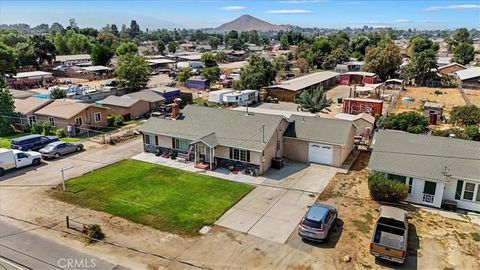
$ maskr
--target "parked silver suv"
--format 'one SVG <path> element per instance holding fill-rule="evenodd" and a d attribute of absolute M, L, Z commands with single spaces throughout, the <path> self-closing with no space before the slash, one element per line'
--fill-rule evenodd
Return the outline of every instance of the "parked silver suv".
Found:
<path fill-rule="evenodd" d="M 316 203 L 309 207 L 308 211 L 306 213 L 299 224 L 298 232 L 300 237 L 310 240 L 315 241 L 322 241 L 326 239 L 331 229 L 334 225 L 338 214 L 336 208 L 332 206 L 324 204 L 320 204 Z"/>

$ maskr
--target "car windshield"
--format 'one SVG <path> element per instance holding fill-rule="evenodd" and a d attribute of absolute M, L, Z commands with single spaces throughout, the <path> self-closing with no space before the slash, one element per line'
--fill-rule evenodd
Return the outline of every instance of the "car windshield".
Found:
<path fill-rule="evenodd" d="M 311 228 L 317 228 L 317 229 L 321 228 L 322 222 L 320 221 L 316 221 L 305 218 L 303 222 L 304 225 Z"/>

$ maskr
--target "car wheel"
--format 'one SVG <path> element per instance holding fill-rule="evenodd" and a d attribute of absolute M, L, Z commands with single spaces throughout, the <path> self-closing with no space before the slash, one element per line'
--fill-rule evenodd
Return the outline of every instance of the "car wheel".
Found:
<path fill-rule="evenodd" d="M 79 145 L 76 149 L 77 152 L 80 152 L 82 149 L 81 145 L 80 147 Z"/>
<path fill-rule="evenodd" d="M 60 156 L 60 154 L 59 153 L 55 153 L 54 158 L 59 158 Z"/>
<path fill-rule="evenodd" d="M 5 174 L 5 172 L 3 168 L 0 168 L 0 176 L 4 176 Z"/>
<path fill-rule="evenodd" d="M 32 165 L 36 166 L 40 165 L 40 159 L 35 159 L 32 161 Z"/>

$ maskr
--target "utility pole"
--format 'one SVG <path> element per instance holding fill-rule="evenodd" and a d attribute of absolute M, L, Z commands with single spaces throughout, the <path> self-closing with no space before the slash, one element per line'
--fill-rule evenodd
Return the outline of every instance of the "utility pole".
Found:
<path fill-rule="evenodd" d="M 60 170 L 62 177 L 62 189 L 64 193 L 66 191 L 65 180 L 64 172 L 73 168 L 73 166 L 69 166 L 71 167 L 65 167 L 67 168 L 62 167 L 61 172 Z"/>

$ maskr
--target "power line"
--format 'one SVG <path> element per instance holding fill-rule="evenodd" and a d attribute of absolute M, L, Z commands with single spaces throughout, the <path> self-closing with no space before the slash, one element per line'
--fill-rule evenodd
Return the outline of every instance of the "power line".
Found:
<path fill-rule="evenodd" d="M 434 157 L 452 159 L 456 159 L 469 160 L 480 161 L 480 158 L 462 157 L 457 157 L 440 155 L 428 154 L 413 153 L 405 152 L 391 151 L 387 151 L 375 150 L 374 148 L 373 153 L 382 153 L 395 154 L 404 155 L 417 156 Z"/>

